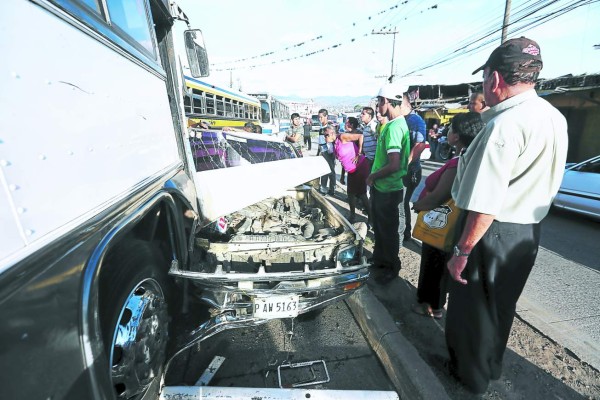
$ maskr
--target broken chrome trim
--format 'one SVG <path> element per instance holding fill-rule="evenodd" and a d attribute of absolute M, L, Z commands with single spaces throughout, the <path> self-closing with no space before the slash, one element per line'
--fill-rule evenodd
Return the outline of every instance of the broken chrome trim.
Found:
<path fill-rule="evenodd" d="M 300 315 L 342 300 L 361 288 L 369 278 L 368 266 L 355 273 L 349 273 L 338 276 L 326 278 L 331 284 L 326 287 L 314 287 L 308 282 L 305 289 L 300 289 L 296 286 L 297 282 L 280 282 L 280 284 L 288 284 L 296 288 L 263 290 L 247 290 L 237 289 L 228 291 L 221 287 L 221 291 L 225 294 L 224 299 L 235 299 L 235 296 L 227 296 L 226 292 L 230 294 L 242 293 L 250 298 L 259 294 L 296 293 L 300 295 Z M 184 345 L 178 347 L 177 353 L 172 356 L 168 364 L 181 353 L 192 346 L 214 335 L 229 329 L 259 326 L 272 320 L 270 319 L 254 318 L 252 301 L 229 302 L 219 303 L 216 299 L 217 295 L 211 305 L 220 312 L 201 324 L 195 329 L 191 331 L 187 338 L 183 339 Z M 345 290 L 344 286 L 357 282 L 360 287 Z M 314 292 L 319 292 L 317 297 L 302 297 Z"/>
<path fill-rule="evenodd" d="M 172 276 L 189 279 L 193 281 L 200 281 L 204 285 L 208 287 L 217 286 L 222 287 L 224 283 L 236 283 L 242 281 L 252 282 L 285 281 L 312 280 L 318 278 L 324 278 L 336 275 L 352 272 L 356 272 L 367 268 L 369 264 L 366 262 L 366 258 L 363 255 L 361 264 L 349 266 L 344 266 L 338 261 L 335 268 L 319 270 L 311 270 L 307 264 L 303 272 L 284 272 L 276 273 L 272 272 L 266 273 L 262 267 L 256 273 L 231 273 L 223 272 L 221 268 L 214 273 L 204 273 L 179 269 L 179 264 L 172 264 L 168 274 Z"/>
<path fill-rule="evenodd" d="M 324 278 L 331 281 L 329 287 L 315 287 L 315 283 L 307 283 L 305 290 L 299 290 L 297 282 L 291 281 L 278 283 L 292 286 L 287 289 L 282 288 L 265 290 L 241 289 L 230 290 L 229 293 L 242 293 L 253 296 L 268 293 L 297 293 L 301 296 L 299 315 L 321 308 L 344 299 L 363 287 L 369 277 L 368 263 L 357 272 L 348 273 L 341 275 Z M 227 303 L 219 304 L 215 299 L 210 305 L 216 309 L 220 309 L 220 312 L 201 324 L 195 329 L 191 331 L 187 338 L 182 338 L 182 344 L 177 346 L 178 351 L 170 357 L 165 370 L 169 368 L 171 362 L 177 357 L 192 346 L 221 332 L 231 329 L 253 327 L 267 323 L 272 319 L 255 318 L 252 314 L 253 309 L 251 301 L 239 302 L 237 309 L 247 311 L 243 314 L 237 312 L 235 303 Z M 316 298 L 302 298 L 302 293 L 306 294 L 317 291 L 321 292 Z M 359 287 L 344 291 L 344 285 L 358 283 Z M 223 292 L 229 292 L 222 286 L 218 288 Z M 204 287 L 205 292 L 212 289 Z M 322 280 L 318 278 L 311 281 Z"/>
<path fill-rule="evenodd" d="M 356 284 L 360 287 L 365 284 L 369 277 L 368 267 L 364 266 L 360 270 L 339 275 L 305 280 L 284 281 L 278 282 L 272 289 L 254 288 L 246 282 L 235 288 L 218 287 L 210 288 L 203 286 L 202 300 L 210 305 L 217 315 L 192 332 L 192 336 L 198 335 L 203 338 L 226 329 L 242 326 L 255 326 L 270 320 L 255 318 L 253 314 L 253 299 L 258 296 L 284 294 L 296 294 L 300 295 L 299 304 L 299 315 L 303 314 L 344 298 L 356 291 L 359 287 L 354 287 L 348 290 L 344 288 L 350 284 Z M 227 323 L 234 326 L 218 328 Z"/>

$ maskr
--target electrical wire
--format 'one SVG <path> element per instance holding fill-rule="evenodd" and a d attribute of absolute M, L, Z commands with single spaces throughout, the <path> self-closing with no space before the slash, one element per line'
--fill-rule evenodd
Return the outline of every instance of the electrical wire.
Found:
<path fill-rule="evenodd" d="M 600 0 L 581 0 L 573 1 L 562 8 L 536 18 L 533 23 L 520 26 L 515 26 L 519 23 L 525 21 L 530 16 L 558 2 L 558 0 L 554 0 L 549 3 L 539 7 L 540 1 L 523 10 L 524 14 L 509 24 L 508 23 L 510 36 L 526 30 L 532 29 L 575 9 L 579 7 L 600 1 Z M 498 38 L 489 38 L 495 33 L 501 32 L 502 28 L 500 27 L 484 34 L 479 38 L 471 41 L 466 44 L 461 44 L 455 49 L 448 54 L 417 68 L 402 74 L 402 76 L 408 76 L 427 69 L 457 60 L 473 53 L 491 46 Z M 470 45 L 475 47 L 468 48 Z"/>

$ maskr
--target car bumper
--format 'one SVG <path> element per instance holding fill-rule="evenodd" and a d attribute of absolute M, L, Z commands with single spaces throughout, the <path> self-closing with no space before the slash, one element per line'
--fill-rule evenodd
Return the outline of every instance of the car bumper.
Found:
<path fill-rule="evenodd" d="M 362 264 L 344 268 L 338 265 L 337 268 L 324 271 L 312 271 L 308 273 L 256 274 L 239 274 L 235 277 L 225 277 L 218 281 L 214 275 L 181 270 L 174 264 L 169 272 L 173 276 L 188 279 L 200 289 L 200 299 L 210 307 L 211 318 L 192 331 L 186 342 L 195 343 L 227 329 L 256 326 L 268 322 L 271 318 L 262 318 L 254 315 L 254 301 L 258 298 L 267 298 L 271 296 L 298 295 L 298 315 L 304 314 L 345 298 L 363 286 L 369 278 L 368 264 L 363 257 Z"/>

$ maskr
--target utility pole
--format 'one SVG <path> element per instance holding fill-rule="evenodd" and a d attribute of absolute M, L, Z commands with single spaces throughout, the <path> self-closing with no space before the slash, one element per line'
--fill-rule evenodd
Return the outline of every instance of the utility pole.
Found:
<path fill-rule="evenodd" d="M 510 16 L 511 0 L 506 0 L 504 16 L 502 31 L 501 44 L 505 42 L 506 40 L 508 27 Z"/>
<path fill-rule="evenodd" d="M 391 84 L 393 82 L 394 74 L 394 64 L 395 44 L 395 38 L 397 33 L 400 33 L 397 31 L 381 31 L 375 32 L 373 29 L 372 34 L 375 34 L 373 35 L 379 34 L 384 35 L 393 34 L 392 59 L 391 57 L 391 70 L 390 75 L 388 79 Z"/>

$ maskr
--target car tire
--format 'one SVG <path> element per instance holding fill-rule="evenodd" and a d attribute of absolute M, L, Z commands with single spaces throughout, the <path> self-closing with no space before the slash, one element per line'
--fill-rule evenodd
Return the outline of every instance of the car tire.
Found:
<path fill-rule="evenodd" d="M 445 142 L 438 145 L 436 158 L 440 160 L 446 161 L 450 159 L 452 157 L 453 149 L 448 143 Z"/>

